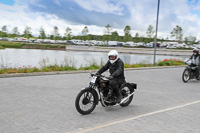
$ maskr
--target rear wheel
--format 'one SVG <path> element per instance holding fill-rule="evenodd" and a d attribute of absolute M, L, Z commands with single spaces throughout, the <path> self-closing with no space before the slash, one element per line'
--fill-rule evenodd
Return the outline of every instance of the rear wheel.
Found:
<path fill-rule="evenodd" d="M 190 79 L 190 74 L 189 70 L 185 69 L 182 75 L 182 79 L 184 83 L 188 82 Z"/>
<path fill-rule="evenodd" d="M 125 84 L 123 85 L 122 85 L 121 89 L 121 93 L 123 98 L 121 99 L 124 100 L 122 99 L 128 96 L 132 93 L 134 92 L 134 90 L 130 85 L 126 84 Z M 133 98 L 134 94 L 131 96 L 121 104 L 119 105 L 123 107 L 124 107 L 129 105 L 131 102 Z"/>
<path fill-rule="evenodd" d="M 91 113 L 95 108 L 96 107 L 95 98 L 94 94 L 89 90 L 87 89 L 88 90 L 84 90 L 80 92 L 79 93 L 76 98 L 75 104 L 77 111 L 81 114 L 86 115 Z"/>

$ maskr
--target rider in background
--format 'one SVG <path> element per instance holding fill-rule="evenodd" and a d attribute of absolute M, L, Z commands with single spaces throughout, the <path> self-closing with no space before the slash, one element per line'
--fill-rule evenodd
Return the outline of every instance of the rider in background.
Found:
<path fill-rule="evenodd" d="M 199 50 L 198 49 L 194 49 L 193 52 L 192 56 L 188 59 L 192 60 L 192 65 L 196 66 L 195 67 L 196 78 L 199 80 L 200 76 L 199 78 L 200 63 L 200 59 Z"/>
<path fill-rule="evenodd" d="M 125 81 L 124 72 L 124 64 L 122 60 L 118 57 L 118 52 L 116 50 L 112 50 L 108 53 L 108 57 L 109 59 L 105 65 L 101 68 L 99 70 L 97 73 L 97 74 L 101 74 L 107 70 L 109 69 L 109 71 L 111 75 L 109 77 L 110 81 L 109 83 L 115 93 L 117 98 L 116 102 L 119 103 L 122 97 L 121 92 L 120 94 L 119 85 L 120 85 Z"/>

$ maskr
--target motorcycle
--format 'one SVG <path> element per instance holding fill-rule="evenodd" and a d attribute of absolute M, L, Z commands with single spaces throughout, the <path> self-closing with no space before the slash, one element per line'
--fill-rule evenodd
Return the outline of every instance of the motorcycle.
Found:
<path fill-rule="evenodd" d="M 90 73 L 91 77 L 91 80 L 89 84 L 89 87 L 85 87 L 81 89 L 81 90 L 78 94 L 75 101 L 75 106 L 77 110 L 80 114 L 85 115 L 89 114 L 95 109 L 96 105 L 100 102 L 103 107 L 112 106 L 117 106 L 119 105 L 123 107 L 128 106 L 131 102 L 133 98 L 135 90 L 136 88 L 137 90 L 137 84 L 133 83 L 125 82 L 119 86 L 122 97 L 120 103 L 116 103 L 116 100 L 117 98 L 115 93 L 109 84 L 109 78 L 105 76 L 101 75 L 97 75 Z"/>
<path fill-rule="evenodd" d="M 195 65 L 191 62 L 186 61 L 185 64 L 187 64 L 187 65 L 184 70 L 182 75 L 182 79 L 185 84 L 187 82 L 191 79 L 195 79 L 200 80 L 196 78 L 195 67 L 197 66 Z"/>

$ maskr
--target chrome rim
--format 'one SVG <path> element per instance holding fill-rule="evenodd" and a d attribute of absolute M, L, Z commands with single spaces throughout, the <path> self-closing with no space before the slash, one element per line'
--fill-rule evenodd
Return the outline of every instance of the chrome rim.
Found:
<path fill-rule="evenodd" d="M 189 80 L 190 76 L 189 71 L 186 70 L 184 73 L 184 78 L 186 81 Z"/>
<path fill-rule="evenodd" d="M 82 96 L 81 96 L 79 101 L 80 109 L 84 111 L 87 111 L 93 108 L 95 103 L 94 102 L 94 97 L 91 92 L 85 92 L 85 94 L 84 92 Z"/>
<path fill-rule="evenodd" d="M 123 98 L 124 98 L 131 94 L 131 92 L 129 88 L 127 87 L 123 87 L 122 90 L 122 94 L 124 92 Z M 126 103 L 129 99 L 129 98 L 123 102 L 124 103 Z"/>

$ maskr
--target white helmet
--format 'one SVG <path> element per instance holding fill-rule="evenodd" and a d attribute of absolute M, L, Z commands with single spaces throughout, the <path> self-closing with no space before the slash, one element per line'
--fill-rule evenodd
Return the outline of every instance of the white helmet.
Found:
<path fill-rule="evenodd" d="M 112 64 L 117 61 L 118 57 L 118 52 L 115 50 L 111 50 L 108 54 L 109 61 L 112 63 L 110 64 Z"/>
<path fill-rule="evenodd" d="M 195 48 L 194 47 L 193 52 L 196 52 L 194 53 L 199 54 L 199 49 Z"/>

